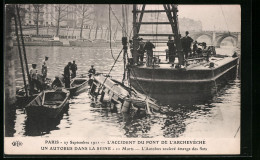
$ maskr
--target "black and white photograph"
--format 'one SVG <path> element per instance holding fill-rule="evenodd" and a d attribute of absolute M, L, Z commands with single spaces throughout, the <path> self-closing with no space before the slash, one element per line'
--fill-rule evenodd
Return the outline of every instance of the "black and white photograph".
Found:
<path fill-rule="evenodd" d="M 4 33 L 4 153 L 8 155 L 146 155 L 206 155 L 226 154 L 239 155 L 241 146 L 241 22 L 241 6 L 236 4 L 97 4 L 22 4 L 5 4 Z"/>

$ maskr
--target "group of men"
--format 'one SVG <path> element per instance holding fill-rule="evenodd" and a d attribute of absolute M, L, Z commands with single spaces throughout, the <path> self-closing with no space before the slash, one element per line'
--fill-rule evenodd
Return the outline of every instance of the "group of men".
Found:
<path fill-rule="evenodd" d="M 178 56 L 179 61 L 179 65 L 177 66 L 184 65 L 184 61 L 190 57 L 193 57 L 198 56 L 198 57 L 202 56 L 202 52 L 208 50 L 206 43 L 198 43 L 196 40 L 194 43 L 193 40 L 189 35 L 189 33 L 187 30 L 184 37 L 181 37 L 181 35 L 179 33 L 181 46 L 182 47 L 182 51 L 179 53 L 177 53 L 177 49 L 174 40 L 172 40 L 172 36 L 170 36 L 169 35 L 167 44 L 168 48 L 168 51 L 167 49 L 168 54 L 167 57 L 169 57 L 169 63 L 170 63 L 174 64 L 175 58 L 176 57 Z M 153 49 L 155 48 L 154 44 L 149 41 L 151 40 L 147 40 L 147 42 L 143 42 L 143 39 L 141 38 L 137 38 L 138 41 L 137 46 L 138 44 L 137 51 L 138 55 L 137 56 L 137 63 L 142 62 L 143 62 L 145 51 L 147 54 L 146 65 L 150 67 L 153 62 Z M 131 40 L 129 41 L 130 45 L 130 50 L 133 56 L 133 41 Z M 191 46 L 193 42 L 193 44 L 193 48 L 191 51 Z M 202 46 L 202 48 L 199 48 L 198 45 Z"/>
<path fill-rule="evenodd" d="M 70 88 L 70 79 L 72 79 L 76 77 L 77 65 L 75 62 L 75 60 L 73 60 L 73 63 L 69 62 L 68 63 L 65 67 L 64 70 L 64 76 L 63 74 L 65 83 L 65 88 Z"/>
<path fill-rule="evenodd" d="M 180 37 L 182 49 L 183 54 L 178 54 L 178 58 L 182 60 L 187 59 L 190 57 L 194 57 L 198 56 L 198 57 L 202 56 L 202 52 L 204 51 L 208 53 L 207 55 L 207 58 L 209 53 L 209 49 L 207 46 L 205 42 L 201 43 L 199 43 L 196 41 L 193 43 L 193 40 L 189 35 L 189 32 L 187 31 L 184 33 L 187 34 L 183 37 L 182 38 L 180 34 Z M 169 63 L 170 63 L 174 64 L 175 58 L 176 56 L 177 58 L 176 47 L 176 46 L 171 36 L 169 36 L 169 40 L 167 44 L 168 48 L 169 56 Z M 191 51 L 191 46 L 192 42 L 193 44 L 193 48 Z M 202 48 L 199 48 L 198 45 L 202 46 Z M 183 62 L 182 64 L 179 65 L 183 65 Z"/>
<path fill-rule="evenodd" d="M 33 92 L 37 91 L 38 92 L 43 90 L 43 85 L 42 87 L 41 81 L 44 82 L 46 80 L 48 68 L 47 67 L 47 62 L 49 57 L 45 56 L 45 58 L 42 63 L 42 74 L 40 77 L 38 71 L 36 67 L 37 67 L 37 64 L 32 64 L 32 66 L 29 71 L 30 75 L 31 82 L 30 86 L 31 92 L 35 93 Z"/>
<path fill-rule="evenodd" d="M 32 64 L 32 66 L 29 72 L 30 72 L 31 84 L 30 88 L 31 88 L 34 93 L 36 89 L 37 93 L 38 92 L 43 90 L 43 88 L 40 81 L 46 82 L 45 81 L 47 77 L 48 67 L 47 62 L 49 57 L 45 56 L 45 58 L 42 63 L 42 74 L 43 75 L 39 76 L 37 68 L 36 69 L 37 65 L 36 64 Z M 76 77 L 77 75 L 77 68 L 78 70 L 75 60 L 72 61 L 74 62 L 68 62 L 64 69 L 64 75 L 65 88 L 70 88 L 70 80 Z M 53 81 L 51 86 L 52 88 L 57 87 L 63 87 L 63 83 L 60 79 L 59 76 L 56 76 L 54 81 Z M 88 73 L 89 73 L 89 77 L 90 79 L 92 75 L 96 73 L 94 66 L 95 65 L 91 65 L 91 68 Z"/>
<path fill-rule="evenodd" d="M 193 41 L 193 40 L 189 35 L 188 37 L 189 33 L 187 30 L 185 33 L 186 35 L 183 37 L 182 38 L 180 34 L 180 37 L 181 43 L 183 54 L 180 54 L 178 55 L 179 59 L 183 59 L 183 60 L 188 58 L 190 53 L 191 56 L 191 45 Z M 176 50 L 176 46 L 174 40 L 172 40 L 172 36 L 169 36 L 169 39 L 167 43 L 169 56 L 169 63 L 174 63 L 175 59 L 175 58 L 177 55 Z M 184 64 L 179 64 L 182 65 Z"/>
<path fill-rule="evenodd" d="M 69 63 L 65 66 L 64 71 L 64 76 L 65 88 L 70 88 L 70 84 L 71 80 L 72 79 L 76 77 L 77 65 L 75 62 L 75 60 L 72 62 L 74 63 L 68 62 Z M 92 75 L 96 73 L 96 69 L 95 71 L 94 65 L 91 65 L 91 69 L 88 71 L 89 77 L 90 79 Z"/>
<path fill-rule="evenodd" d="M 137 58 L 137 62 L 143 62 L 144 54 L 146 51 L 147 55 L 146 65 L 149 66 L 152 64 L 153 54 L 153 49 L 155 48 L 154 44 L 149 41 L 151 40 L 147 40 L 147 42 L 143 42 L 143 38 L 138 38 L 138 46 L 137 51 L 138 55 Z M 133 55 L 133 44 L 132 40 L 129 41 L 130 45 L 130 50 Z"/>

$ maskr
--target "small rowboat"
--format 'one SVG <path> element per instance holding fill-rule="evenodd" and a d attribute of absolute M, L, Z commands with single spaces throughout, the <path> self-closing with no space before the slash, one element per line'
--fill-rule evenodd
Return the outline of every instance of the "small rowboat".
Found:
<path fill-rule="evenodd" d="M 25 107 L 25 110 L 28 117 L 40 117 L 51 118 L 55 118 L 60 114 L 64 107 L 68 104 L 68 99 L 70 94 L 71 93 L 66 90 L 55 90 L 57 91 L 52 90 L 50 91 L 43 91 Z"/>
<path fill-rule="evenodd" d="M 77 78 L 72 79 L 71 84 L 71 88 L 65 88 L 70 91 L 70 95 L 73 96 L 71 95 L 76 95 L 83 92 L 84 90 L 85 92 L 88 88 L 88 79 L 86 78 L 81 78 L 75 77 Z"/>
<path fill-rule="evenodd" d="M 112 101 L 118 104 L 122 104 L 121 112 L 128 111 L 129 111 L 130 107 L 134 109 L 145 110 L 149 114 L 150 114 L 152 109 L 153 110 L 159 111 L 160 107 L 157 105 L 155 100 L 140 93 L 130 88 L 115 80 L 105 76 L 101 74 L 97 75 L 94 76 L 94 81 L 91 87 L 90 92 L 91 95 L 96 96 L 101 95 L 100 97 L 100 101 Z"/>

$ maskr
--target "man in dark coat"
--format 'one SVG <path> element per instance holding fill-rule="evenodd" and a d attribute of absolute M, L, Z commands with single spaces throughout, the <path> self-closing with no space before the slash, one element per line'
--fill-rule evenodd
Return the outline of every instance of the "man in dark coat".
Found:
<path fill-rule="evenodd" d="M 145 50 L 144 49 L 144 45 L 145 45 L 143 41 L 143 38 L 140 38 L 139 41 L 139 48 L 137 49 L 139 56 L 140 61 L 143 62 L 144 54 Z"/>
<path fill-rule="evenodd" d="M 147 53 L 147 61 L 146 59 L 147 66 L 150 66 L 152 64 L 153 52 L 153 48 L 154 48 L 156 47 L 152 44 L 154 43 L 152 43 L 148 40 L 145 45 L 144 48 L 145 51 L 146 49 Z"/>
<path fill-rule="evenodd" d="M 90 77 L 96 73 L 95 67 L 94 69 L 94 65 L 91 65 L 91 69 L 88 71 L 89 75 L 89 78 L 92 78 Z"/>
<path fill-rule="evenodd" d="M 71 65 L 71 72 L 72 70 L 71 78 L 75 78 L 76 77 L 77 65 L 75 62 L 75 59 Z"/>
<path fill-rule="evenodd" d="M 64 76 L 65 84 L 65 88 L 70 88 L 70 73 L 71 67 L 70 69 L 71 65 L 71 62 L 67 62 L 69 63 L 65 66 L 64 71 Z"/>
<path fill-rule="evenodd" d="M 175 46 L 174 41 L 173 41 L 171 36 L 170 35 L 168 39 L 170 40 L 167 42 L 167 43 L 169 54 L 169 61 L 170 63 L 174 63 L 176 54 L 176 53 L 175 49 L 176 50 Z"/>
<path fill-rule="evenodd" d="M 190 33 L 188 31 L 184 32 L 186 33 L 186 36 L 182 38 L 181 42 L 182 40 L 182 46 L 185 57 L 185 59 L 187 59 L 189 54 L 191 51 L 191 44 L 193 41 L 193 39 L 187 35 Z"/>
<path fill-rule="evenodd" d="M 198 44 L 196 40 L 193 45 L 193 55 L 194 57 L 197 53 L 198 48 L 197 44 Z"/>

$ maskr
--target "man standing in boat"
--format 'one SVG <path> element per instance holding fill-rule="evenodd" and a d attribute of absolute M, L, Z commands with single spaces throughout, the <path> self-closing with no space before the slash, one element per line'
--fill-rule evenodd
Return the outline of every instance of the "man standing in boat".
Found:
<path fill-rule="evenodd" d="M 93 64 L 92 66 L 91 64 L 91 68 L 88 72 L 89 74 L 89 78 L 93 77 L 91 76 L 93 75 L 97 72 L 96 71 Z"/>
<path fill-rule="evenodd" d="M 189 54 L 191 51 L 191 44 L 193 41 L 193 39 L 187 35 L 190 33 L 187 31 L 185 32 L 186 36 L 184 37 L 183 37 L 181 41 L 182 41 L 182 46 L 185 58 L 186 60 L 188 58 Z"/>
<path fill-rule="evenodd" d="M 65 67 L 64 70 L 64 76 L 65 84 L 65 88 L 70 88 L 70 76 L 71 64 L 73 63 L 69 62 L 68 63 Z"/>
<path fill-rule="evenodd" d="M 153 48 L 155 48 L 155 46 L 153 45 L 154 44 L 149 41 L 151 40 L 147 40 L 146 45 L 145 43 L 144 50 L 148 51 L 147 52 L 147 58 L 146 62 L 147 66 L 150 66 L 152 64 L 153 52 Z"/>
<path fill-rule="evenodd" d="M 29 72 L 30 73 L 31 83 L 31 87 L 30 87 L 32 92 L 34 93 L 35 89 L 36 86 L 38 92 L 37 79 L 37 71 L 36 67 L 37 65 L 36 64 L 32 64 L 32 67 Z"/>
<path fill-rule="evenodd" d="M 172 36 L 169 36 L 168 39 L 169 39 L 167 43 L 169 55 L 169 63 L 170 63 L 174 64 L 175 58 L 175 53 L 176 55 L 175 49 L 175 45 L 173 39 L 172 41 Z"/>
<path fill-rule="evenodd" d="M 45 82 L 47 75 L 47 64 L 48 58 L 46 55 L 45 58 L 42 64 L 42 73 L 43 79 Z"/>
<path fill-rule="evenodd" d="M 71 66 L 71 72 L 72 70 L 71 78 L 75 78 L 76 77 L 77 65 L 75 62 L 75 60 L 74 60 Z"/>

